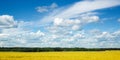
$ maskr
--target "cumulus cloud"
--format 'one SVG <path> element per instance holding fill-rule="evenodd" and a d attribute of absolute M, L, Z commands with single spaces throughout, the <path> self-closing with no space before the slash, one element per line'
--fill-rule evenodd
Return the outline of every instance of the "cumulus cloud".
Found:
<path fill-rule="evenodd" d="M 40 6 L 36 8 L 37 11 L 41 13 L 51 11 L 58 7 L 59 6 L 55 3 L 53 3 L 49 6 Z"/>
<path fill-rule="evenodd" d="M 15 21 L 14 20 L 13 16 L 7 15 L 1 15 L 0 18 L 0 28 L 12 28 L 17 26 L 17 22 Z"/>
<path fill-rule="evenodd" d="M 48 17 L 44 17 L 43 20 L 45 21 L 47 21 L 42 24 L 44 24 L 48 21 L 48 24 L 46 25 L 43 25 L 43 27 L 39 27 L 41 30 L 38 29 L 37 31 L 35 30 L 30 30 L 33 29 L 37 26 L 38 27 L 40 25 L 38 21 L 37 21 L 38 23 L 34 22 L 26 22 L 22 21 L 18 23 L 18 27 L 16 28 L 5 29 L 1 31 L 0 36 L 0 46 L 15 47 L 22 47 L 20 46 L 29 47 L 82 47 L 95 48 L 95 47 L 99 48 L 110 47 L 114 48 L 120 47 L 120 31 L 111 32 L 105 31 L 100 31 L 99 29 L 95 29 L 90 31 L 87 31 L 81 28 L 85 26 L 83 25 L 86 25 L 90 23 L 94 23 L 99 21 L 100 19 L 100 18 L 97 14 L 99 13 L 94 12 L 90 12 L 93 11 L 106 8 L 112 7 L 120 5 L 120 4 L 119 0 L 90 0 L 84 0 L 86 1 L 82 1 L 75 3 L 75 4 L 68 7 L 64 9 L 64 7 L 61 11 L 61 9 L 57 9 L 51 13 L 46 16 Z M 49 6 L 39 7 L 38 6 L 37 10 L 41 9 L 40 10 L 39 12 L 48 12 L 50 7 L 50 10 L 56 8 L 57 6 L 57 4 L 53 3 L 53 4 Z M 5 19 L 4 20 L 14 21 L 13 17 L 9 18 Z M 32 29 L 26 29 L 28 28 L 32 26 L 32 25 L 36 25 L 36 26 L 31 28 Z M 7 24 L 9 25 L 9 23 L 6 23 Z M 0 23 L 2 22 L 3 24 L 2 20 Z M 43 30 L 44 30 L 44 32 L 42 31 Z M 5 22 L 3 23 L 5 24 Z"/>
<path fill-rule="evenodd" d="M 77 20 L 68 19 L 56 18 L 55 18 L 53 22 L 54 25 L 59 26 L 68 26 L 75 25 L 76 23 L 76 25 L 81 23 L 80 20 L 75 19 Z"/>
<path fill-rule="evenodd" d="M 86 24 L 93 23 L 94 22 L 98 22 L 99 21 L 99 17 L 94 15 L 93 16 L 89 16 L 83 15 L 85 16 L 81 15 L 83 16 L 79 16 L 79 18 L 75 19 L 68 19 L 56 18 L 53 20 L 53 24 L 54 26 L 58 26 L 59 28 L 59 26 L 64 27 L 68 27 L 72 29 L 73 30 L 78 30 L 82 28 L 80 27 L 82 27 Z"/>
<path fill-rule="evenodd" d="M 43 37 L 45 38 L 43 40 L 49 44 L 45 43 L 45 45 L 57 46 L 60 47 L 71 47 L 69 46 L 74 47 L 90 47 L 88 48 L 93 47 L 119 47 L 119 42 L 115 43 L 114 42 L 118 41 L 117 37 L 115 37 L 113 33 L 116 33 L 114 32 L 112 33 L 108 32 L 104 32 L 97 30 L 92 31 L 90 32 L 81 30 L 81 26 L 82 27 L 87 24 L 97 22 L 101 19 L 98 17 L 100 16 L 96 15 L 100 13 L 92 12 L 90 11 L 92 11 L 108 8 L 116 6 L 119 6 L 120 5 L 119 0 L 103 0 L 105 1 L 101 0 L 84 0 L 86 1 L 81 1 L 74 4 L 68 7 L 64 8 L 56 9 L 56 11 L 54 11 L 50 14 L 43 18 L 40 22 L 45 23 L 50 23 L 50 24 L 52 23 L 53 25 L 48 26 L 46 30 L 48 30 L 48 35 L 46 35 L 47 38 Z M 47 36 L 50 34 L 52 36 Z M 112 39 L 112 40 L 109 39 L 113 38 Z M 116 36 L 118 36 L 117 34 Z"/>
<path fill-rule="evenodd" d="M 107 48 L 111 47 L 114 48 L 118 48 L 120 43 L 119 38 L 120 40 L 120 31 L 110 32 L 105 31 L 101 31 L 97 29 L 91 30 L 92 31 L 79 30 L 75 31 L 70 29 L 70 28 L 67 27 L 67 28 L 55 26 L 48 26 L 48 30 L 50 31 L 46 32 L 42 32 L 39 30 L 35 32 L 34 32 L 27 30 L 21 30 L 20 28 L 16 28 L 4 29 L 0 35 L 0 46 L 3 47 L 1 46 L 8 47 L 22 47 L 20 46 L 29 47 L 80 47 L 95 48 L 95 47 L 100 48 L 104 48 L 109 47 Z"/>
<path fill-rule="evenodd" d="M 8 47 L 19 47 L 23 46 L 25 43 L 26 47 L 27 47 L 27 43 L 32 43 L 36 42 L 36 43 L 40 41 L 41 40 L 41 36 L 42 38 L 45 34 L 39 30 L 35 32 L 28 31 L 22 30 L 18 28 L 11 28 L 9 29 L 4 29 L 0 35 L 0 40 L 3 44 L 4 42 L 4 45 L 1 44 L 1 46 Z M 29 47 L 30 47 L 30 46 L 29 45 Z M 25 46 L 24 46 L 24 47 L 25 47 Z"/>
<path fill-rule="evenodd" d="M 119 40 L 120 38 L 117 36 L 120 36 L 119 31 L 116 31 L 112 33 L 108 32 L 102 32 L 100 36 L 99 34 L 97 37 L 97 34 L 95 38 L 99 41 L 100 47 L 104 47 L 102 46 L 108 47 L 117 47 L 118 49 L 120 41 Z M 109 45 L 110 46 L 108 46 L 108 45 Z"/>

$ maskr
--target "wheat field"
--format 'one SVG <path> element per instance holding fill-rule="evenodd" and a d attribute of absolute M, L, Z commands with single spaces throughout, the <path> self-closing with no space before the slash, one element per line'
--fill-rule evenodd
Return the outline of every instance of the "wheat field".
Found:
<path fill-rule="evenodd" d="M 0 52 L 0 60 L 120 60 L 120 51 L 81 51 L 79 52 Z"/>

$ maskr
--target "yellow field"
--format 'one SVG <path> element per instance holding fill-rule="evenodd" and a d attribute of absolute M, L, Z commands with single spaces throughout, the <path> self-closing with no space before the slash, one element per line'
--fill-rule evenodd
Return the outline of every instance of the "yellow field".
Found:
<path fill-rule="evenodd" d="M 91 52 L 87 52 L 83 51 L 85 52 L 0 52 L 0 60 L 120 60 L 120 51 L 106 51 L 94 52 L 96 51 Z"/>

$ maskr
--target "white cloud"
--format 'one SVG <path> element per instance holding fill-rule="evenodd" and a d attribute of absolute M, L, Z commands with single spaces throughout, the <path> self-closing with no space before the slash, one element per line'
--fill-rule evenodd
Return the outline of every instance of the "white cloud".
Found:
<path fill-rule="evenodd" d="M 45 33 L 46 32 L 42 32 L 39 30 L 35 32 L 29 31 L 30 30 L 25 31 L 18 28 L 16 28 L 4 29 L 0 35 L 0 41 L 3 43 L 0 43 L 0 46 L 15 47 L 23 46 L 26 47 L 86 47 L 91 48 L 98 47 L 96 48 L 101 47 L 99 48 L 104 47 L 102 48 L 106 47 L 110 47 L 114 48 L 115 47 L 119 47 L 120 41 L 119 42 L 120 38 L 120 31 L 110 32 L 103 32 L 97 29 L 91 30 L 92 31 L 77 30 L 75 31 L 65 27 L 66 28 L 61 27 L 51 26 L 52 27 L 48 26 L 51 27 L 47 30 L 50 30 L 50 31 Z M 54 30 L 57 32 L 49 32 L 52 31 L 53 31 Z M 53 28 L 52 30 L 49 29 L 52 28 Z"/>
<path fill-rule="evenodd" d="M 76 18 L 76 20 L 78 18 L 80 14 L 84 14 L 84 13 L 93 11 L 103 9 L 112 7 L 117 6 L 119 6 L 120 4 L 120 0 L 103 0 L 105 1 L 101 0 L 93 0 L 89 1 L 87 0 L 85 1 L 81 1 L 67 7 L 63 7 L 55 10 L 43 18 L 40 22 L 43 23 L 47 23 L 51 22 L 56 18 L 68 19 L 72 18 Z M 95 17 L 91 17 L 96 20 L 99 18 L 97 17 L 93 16 Z M 77 15 L 77 18 L 76 17 Z"/>
<path fill-rule="evenodd" d="M 65 19 L 59 18 L 55 18 L 53 22 L 54 25 L 61 26 L 70 26 L 76 24 L 80 24 L 81 23 L 80 20 L 76 19 L 77 20 L 71 19 Z"/>
<path fill-rule="evenodd" d="M 120 31 L 110 32 L 105 32 L 107 31 L 103 32 L 98 30 L 94 31 L 96 30 L 93 31 L 98 33 L 92 33 L 92 32 L 91 30 L 89 34 L 91 34 L 91 36 L 90 36 L 86 39 L 90 44 L 90 41 L 92 41 L 91 44 L 93 44 L 94 43 L 97 47 L 108 48 L 112 48 L 110 47 L 115 48 L 119 48 L 120 44 L 119 46 L 120 41 L 119 40 L 120 38 L 117 36 L 120 36 L 120 32 L 119 34 Z M 90 39 L 90 40 L 89 41 L 89 39 Z"/>
<path fill-rule="evenodd" d="M 53 22 L 55 26 L 56 25 L 61 25 L 63 23 L 63 19 L 59 18 L 55 18 Z"/>
<path fill-rule="evenodd" d="M 54 36 L 51 37 L 50 35 L 47 39 L 46 36 L 43 38 L 46 38 L 42 40 L 45 40 L 43 41 L 50 42 L 50 44 L 47 44 L 47 46 L 53 44 L 54 44 L 54 42 L 58 44 L 54 46 L 61 47 L 81 47 L 96 48 L 94 47 L 101 48 L 116 48 L 117 46 L 117 49 L 120 45 L 119 46 L 120 40 L 119 42 L 120 37 L 119 39 L 120 33 L 119 31 L 111 32 L 112 33 L 108 32 L 104 32 L 97 30 L 95 31 L 94 29 L 94 31 L 98 33 L 94 33 L 86 31 L 76 31 L 76 34 L 73 30 L 72 32 L 66 29 L 67 31 L 62 32 L 63 31 L 59 30 L 61 32 L 54 33 L 49 33 Z M 68 33 L 69 32 L 69 34 L 65 34 Z M 65 46 L 62 45 L 66 44 L 65 45 Z"/>
<path fill-rule="evenodd" d="M 24 45 L 28 46 L 27 45 L 27 44 L 32 43 L 38 43 L 45 34 L 39 30 L 37 32 L 25 31 L 18 28 L 12 28 L 8 29 L 4 29 L 0 35 L 0 41 L 5 44 L 1 46 L 8 47 L 20 47 L 18 46 L 23 47 L 23 46 L 26 47 Z"/>
<path fill-rule="evenodd" d="M 77 19 L 75 20 L 71 19 L 71 20 L 59 18 L 55 18 L 53 22 L 53 25 L 57 27 L 56 28 L 62 27 L 60 28 L 64 27 L 62 28 L 66 27 L 64 28 L 69 28 L 73 30 L 77 30 L 81 28 L 81 21 Z"/>
<path fill-rule="evenodd" d="M 53 3 L 49 6 L 40 6 L 36 8 L 37 11 L 41 13 L 46 12 L 52 11 L 53 10 L 59 6 L 55 3 Z"/>
<path fill-rule="evenodd" d="M 44 12 L 48 12 L 47 6 L 44 6 L 40 7 L 35 8 L 38 10 L 36 11 L 41 13 Z"/>
<path fill-rule="evenodd" d="M 43 45 L 49 47 L 47 46 L 56 47 L 54 46 L 61 47 L 90 47 L 88 48 L 97 47 L 119 47 L 120 45 L 119 46 L 120 41 L 118 41 L 119 39 L 119 34 L 118 34 L 114 32 L 110 33 L 111 32 L 103 32 L 99 30 L 95 30 L 90 32 L 81 30 L 81 26 L 82 27 L 87 24 L 91 23 L 98 22 L 100 19 L 96 12 L 92 12 L 92 11 L 108 8 L 116 6 L 119 6 L 120 5 L 120 1 L 118 0 L 90 0 L 92 1 L 85 0 L 87 1 L 82 1 L 78 2 L 71 6 L 67 7 L 65 7 L 57 9 L 49 14 L 43 18 L 40 22 L 44 24 L 46 23 L 49 24 L 49 23 L 52 25 L 46 26 L 46 30 L 48 31 L 46 35 L 46 36 L 43 37 L 42 42 Z"/>
<path fill-rule="evenodd" d="M 4 37 L 10 35 L 8 34 L 0 34 L 0 37 Z"/>
<path fill-rule="evenodd" d="M 59 6 L 55 3 L 52 3 L 50 7 L 52 9 L 56 8 L 57 7 Z"/>
<path fill-rule="evenodd" d="M 98 16 L 85 16 L 81 18 L 83 19 L 82 20 L 87 23 L 96 22 L 100 19 L 99 18 Z"/>
<path fill-rule="evenodd" d="M 69 19 L 55 18 L 53 21 L 53 25 L 57 27 L 64 27 L 69 28 L 73 30 L 78 30 L 82 28 L 80 27 L 82 27 L 86 24 L 90 23 L 97 22 L 99 21 L 99 17 L 94 15 L 93 16 L 89 16 L 83 15 L 85 16 L 81 15 L 83 16 L 79 16 L 79 18 L 75 19 Z"/>
<path fill-rule="evenodd" d="M 50 15 L 48 15 L 45 21 L 48 21 L 48 25 L 43 26 L 42 28 L 40 27 L 39 28 L 44 30 L 44 32 L 40 31 L 42 30 L 37 29 L 37 31 L 33 31 L 30 29 L 34 29 L 37 25 L 37 27 L 40 26 L 39 24 L 35 22 L 23 22 L 25 21 L 18 22 L 18 26 L 17 28 L 3 29 L 0 34 L 0 46 L 5 46 L 12 47 L 16 46 L 17 47 L 21 46 L 28 47 L 87 47 L 91 48 L 98 47 L 112 47 L 112 48 L 116 47 L 120 47 L 120 31 L 110 32 L 105 31 L 105 32 L 98 30 L 98 29 L 90 31 L 86 31 L 81 29 L 84 25 L 91 23 L 98 22 L 100 19 L 96 12 L 90 12 L 92 11 L 110 7 L 117 6 L 120 4 L 119 0 L 99 0 L 93 0 L 89 1 L 88 0 L 84 1 L 81 1 L 77 3 L 76 3 L 68 8 L 64 8 L 63 10 L 59 9 L 56 9 L 55 12 L 50 13 Z M 40 7 L 36 9 L 40 10 L 39 12 L 47 12 L 50 10 L 47 8 L 51 8 L 52 9 L 57 7 L 57 4 L 53 3 L 52 5 L 48 6 Z M 15 22 L 12 16 L 8 16 L 12 18 L 4 18 L 4 20 L 8 21 L 8 22 L 0 21 L 0 23 L 8 24 L 9 25 L 9 21 Z"/>
<path fill-rule="evenodd" d="M 4 43 L 2 42 L 0 42 L 0 47 L 3 47 L 4 45 Z"/>
<path fill-rule="evenodd" d="M 80 26 L 78 25 L 73 25 L 72 28 L 72 30 L 76 30 L 80 29 Z"/>
<path fill-rule="evenodd" d="M 96 10 L 107 8 L 116 6 L 120 5 L 120 0 L 103 0 L 105 1 L 101 0 L 94 0 L 92 1 L 81 1 L 76 3 L 67 9 L 63 11 L 63 12 L 56 15 L 55 17 L 66 18 L 72 18 L 76 15 L 78 15 L 82 13 Z"/>
<path fill-rule="evenodd" d="M 35 32 L 31 32 L 30 35 L 34 37 L 38 37 L 46 35 L 45 34 L 39 30 L 39 32 L 38 30 L 35 34 Z"/>
<path fill-rule="evenodd" d="M 1 15 L 0 18 L 0 28 L 10 28 L 18 26 L 15 24 L 17 24 L 16 20 L 15 22 L 13 16 L 7 15 Z"/>

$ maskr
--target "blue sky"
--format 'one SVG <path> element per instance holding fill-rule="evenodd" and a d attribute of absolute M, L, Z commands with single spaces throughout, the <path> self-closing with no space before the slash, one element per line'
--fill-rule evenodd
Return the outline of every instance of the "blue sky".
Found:
<path fill-rule="evenodd" d="M 107 48 L 111 47 L 116 48 L 120 48 L 120 10 L 120 1 L 118 0 L 0 0 L 0 46 L 3 47 L 77 47 L 96 48 Z"/>
<path fill-rule="evenodd" d="M 80 0 L 70 0 L 72 1 L 66 0 L 65 2 L 62 0 L 11 0 L 13 1 L 9 0 L 1 0 L 0 5 L 0 10 L 1 8 L 0 13 L 1 15 L 4 14 L 14 15 L 16 19 L 20 19 L 31 20 L 41 18 L 43 17 L 43 14 L 36 12 L 35 7 L 40 6 L 48 6 L 52 4 L 52 3 L 56 3 L 59 4 L 59 7 L 71 4 L 76 2 Z M 29 18 L 30 17 L 32 18 Z"/>

